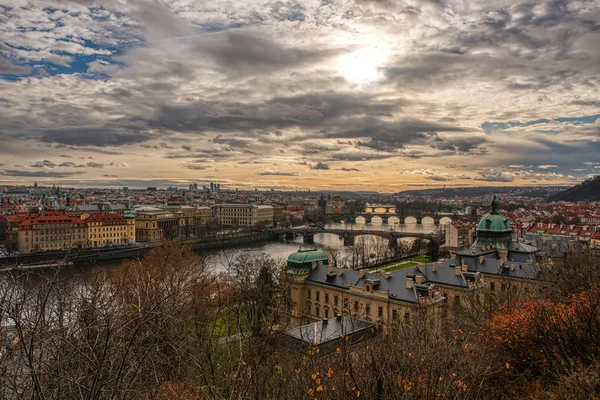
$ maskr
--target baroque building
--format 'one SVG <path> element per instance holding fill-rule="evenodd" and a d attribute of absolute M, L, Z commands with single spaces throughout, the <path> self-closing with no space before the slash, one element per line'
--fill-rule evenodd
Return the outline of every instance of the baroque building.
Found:
<path fill-rule="evenodd" d="M 428 307 L 434 312 L 428 313 L 437 321 L 442 322 L 457 315 L 452 312 L 471 307 L 478 307 L 484 304 L 484 293 L 505 291 L 539 279 L 541 272 L 536 256 L 538 249 L 526 243 L 513 240 L 510 220 L 498 212 L 498 201 L 494 196 L 491 212 L 479 221 L 476 239 L 472 244 L 456 253 L 456 257 L 380 274 L 374 274 L 364 270 L 359 271 L 332 267 L 324 251 L 315 249 L 299 251 L 290 255 L 283 275 L 289 284 L 288 295 L 289 299 L 288 316 L 290 325 L 294 327 L 342 315 L 369 322 L 383 329 L 395 323 L 409 323 L 419 315 L 417 311 Z"/>

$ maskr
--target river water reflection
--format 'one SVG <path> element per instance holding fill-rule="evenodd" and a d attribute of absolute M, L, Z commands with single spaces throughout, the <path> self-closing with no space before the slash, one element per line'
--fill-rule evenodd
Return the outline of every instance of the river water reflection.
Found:
<path fill-rule="evenodd" d="M 273 242 L 263 242 L 223 249 L 203 251 L 198 253 L 207 257 L 210 265 L 217 271 L 225 271 L 228 261 L 243 253 L 253 255 L 268 254 L 282 264 L 290 254 L 303 247 L 302 236 L 292 240 Z M 430 233 L 435 229 L 435 225 L 395 225 L 391 226 L 387 224 L 348 224 L 333 223 L 325 225 L 328 228 L 367 231 L 391 231 L 417 233 Z M 314 235 L 314 246 L 327 250 L 339 250 L 342 256 L 352 251 L 350 247 L 344 247 L 343 240 L 338 235 L 326 233 L 319 233 Z M 92 265 L 78 266 L 72 269 L 72 273 L 84 273 L 102 270 L 118 273 L 118 269 L 123 261 L 107 261 Z M 387 246 L 387 239 L 372 235 L 360 236 L 369 240 L 380 241 Z M 411 241 L 411 239 L 403 237 L 402 241 Z"/>

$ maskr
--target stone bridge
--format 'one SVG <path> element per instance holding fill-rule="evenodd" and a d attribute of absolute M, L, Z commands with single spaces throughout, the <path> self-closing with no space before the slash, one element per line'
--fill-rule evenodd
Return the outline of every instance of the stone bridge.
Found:
<path fill-rule="evenodd" d="M 314 243 L 314 235 L 320 233 L 327 233 L 337 235 L 342 239 L 343 238 L 345 246 L 353 246 L 355 241 L 355 236 L 368 235 L 373 235 L 388 239 L 391 247 L 397 246 L 397 240 L 404 237 L 411 238 L 418 238 L 431 240 L 437 237 L 432 233 L 422 233 L 404 232 L 388 231 L 366 230 L 353 230 L 329 228 L 317 228 L 300 227 L 296 228 L 277 228 L 270 231 L 275 238 L 280 238 L 285 235 L 285 239 L 293 239 L 297 236 L 302 236 L 304 244 L 310 244 Z"/>

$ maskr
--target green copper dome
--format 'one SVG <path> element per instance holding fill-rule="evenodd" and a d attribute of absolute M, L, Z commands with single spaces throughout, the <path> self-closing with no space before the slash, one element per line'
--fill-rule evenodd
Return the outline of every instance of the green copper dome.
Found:
<path fill-rule="evenodd" d="M 485 232 L 498 232 L 503 233 L 512 231 L 510 220 L 506 216 L 499 214 L 498 207 L 499 203 L 495 195 L 492 202 L 492 211 L 487 215 L 482 218 L 479 223 L 477 230 Z"/>
<path fill-rule="evenodd" d="M 509 219 L 505 216 L 500 214 L 498 210 L 499 203 L 495 195 L 492 204 L 492 211 L 481 219 L 478 225 L 477 232 L 477 238 L 471 247 L 483 247 L 492 246 L 496 249 L 507 249 L 509 243 L 512 235 L 512 228 Z"/>
<path fill-rule="evenodd" d="M 299 264 L 309 263 L 321 261 L 327 261 L 328 257 L 325 251 L 316 249 L 309 250 L 300 250 L 294 253 L 290 254 L 287 261 Z"/>
<path fill-rule="evenodd" d="M 291 254 L 288 258 L 287 263 L 286 272 L 290 274 L 301 275 L 306 275 L 311 272 L 313 263 L 327 265 L 328 263 L 328 259 L 327 255 L 324 251 L 316 249 L 312 249 L 310 250 L 300 250 Z"/>

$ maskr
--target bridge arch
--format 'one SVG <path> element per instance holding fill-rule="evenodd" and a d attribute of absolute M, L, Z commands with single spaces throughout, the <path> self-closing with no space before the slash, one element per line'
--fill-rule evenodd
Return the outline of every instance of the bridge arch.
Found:
<path fill-rule="evenodd" d="M 435 222 L 434 218 L 428 216 L 423 218 L 422 219 L 421 224 L 426 225 L 434 225 L 435 223 Z"/>
<path fill-rule="evenodd" d="M 439 222 L 440 225 L 444 225 L 451 224 L 453 222 L 451 218 L 447 217 L 442 217 Z"/>
<path fill-rule="evenodd" d="M 410 225 L 417 224 L 418 222 L 417 218 L 416 218 L 412 216 L 409 216 L 405 218 L 404 223 L 408 225 Z"/>
<path fill-rule="evenodd" d="M 388 218 L 388 222 L 387 223 L 392 226 L 398 224 L 398 225 L 400 224 L 400 220 L 399 218 L 395 216 L 392 216 Z"/>
<path fill-rule="evenodd" d="M 383 219 L 382 218 L 378 216 L 375 216 L 371 218 L 371 224 L 378 225 L 382 224 L 383 223 Z"/>
<path fill-rule="evenodd" d="M 355 222 L 357 224 L 364 224 L 366 223 L 366 219 L 364 217 L 360 216 L 358 217 L 356 217 Z"/>

